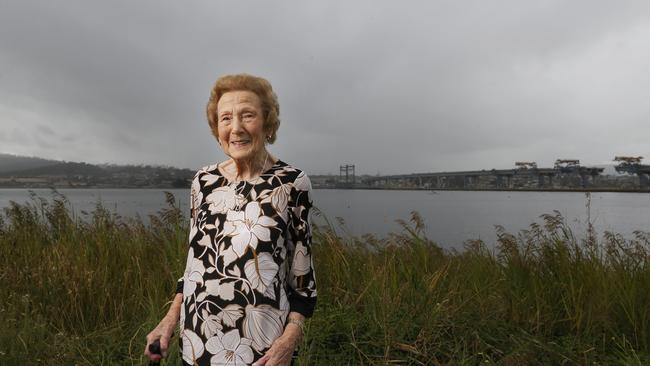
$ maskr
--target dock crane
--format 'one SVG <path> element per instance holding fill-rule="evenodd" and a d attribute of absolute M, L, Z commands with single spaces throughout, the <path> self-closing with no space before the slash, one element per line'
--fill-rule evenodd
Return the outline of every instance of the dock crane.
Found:
<path fill-rule="evenodd" d="M 580 161 L 576 159 L 557 159 L 554 164 L 554 168 L 562 173 L 568 173 L 575 172 L 580 170 Z"/>
<path fill-rule="evenodd" d="M 650 165 L 640 164 L 644 157 L 638 156 L 615 156 L 614 161 L 620 163 L 615 166 L 615 170 L 620 173 L 626 173 L 632 175 L 636 174 L 639 178 L 639 187 L 642 189 L 648 188 L 650 181 Z"/>
<path fill-rule="evenodd" d="M 638 169 L 641 165 L 641 161 L 643 160 L 643 156 L 635 156 L 637 157 L 629 156 L 615 156 L 614 161 L 619 163 L 615 168 L 616 171 L 620 173 L 637 174 Z"/>

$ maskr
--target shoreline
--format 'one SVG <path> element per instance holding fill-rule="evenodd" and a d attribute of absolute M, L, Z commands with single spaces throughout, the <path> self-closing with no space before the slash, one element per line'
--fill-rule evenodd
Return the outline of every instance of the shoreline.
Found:
<path fill-rule="evenodd" d="M 621 193 L 650 193 L 650 189 L 647 190 L 635 189 L 597 188 L 556 188 L 552 189 L 544 188 L 481 188 L 439 188 L 433 189 L 429 188 L 407 187 L 396 187 L 392 188 L 388 187 L 342 187 L 320 186 L 313 186 L 313 189 L 320 190 L 375 190 L 398 191 L 427 191 L 431 192 L 444 191 L 478 191 L 501 192 L 566 192 L 589 193 L 593 192 L 598 193 L 602 192 Z M 97 190 L 108 189 L 123 189 L 127 190 L 134 189 L 158 189 L 163 190 L 188 189 L 191 187 L 149 186 L 60 186 L 0 186 L 0 189 L 14 189 L 18 190 L 43 189 L 55 190 L 62 189 L 93 189 Z"/>
<path fill-rule="evenodd" d="M 364 187 L 356 187 L 352 188 L 348 187 L 314 187 L 314 189 L 329 189 L 352 190 L 378 190 L 401 191 L 429 191 L 433 192 L 440 191 L 493 191 L 497 192 L 501 191 L 506 192 L 579 192 L 583 193 L 590 192 L 602 192 L 625 193 L 650 193 L 650 190 L 630 189 L 598 188 L 566 188 L 546 189 L 524 188 L 508 188 L 504 189 L 490 188 L 471 188 L 467 189 L 459 188 L 438 188 L 434 189 L 428 188 L 420 188 L 414 187 L 410 188 L 406 187 L 386 188 Z"/>

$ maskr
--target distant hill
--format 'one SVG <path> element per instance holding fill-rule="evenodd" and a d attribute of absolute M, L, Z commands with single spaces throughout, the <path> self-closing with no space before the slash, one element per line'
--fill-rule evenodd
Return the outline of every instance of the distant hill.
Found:
<path fill-rule="evenodd" d="M 4 154 L 0 154 L 0 187 L 138 187 L 182 188 L 188 187 L 195 172 L 194 170 L 177 168 L 165 166 L 137 165 L 96 165 L 80 162 L 68 162 Z"/>
<path fill-rule="evenodd" d="M 40 176 L 73 176 L 77 175 L 86 176 L 94 176 L 98 177 L 107 176 L 108 172 L 104 169 L 98 166 L 85 163 L 67 162 L 60 162 L 49 165 L 35 167 L 31 168 L 12 170 L 10 171 L 0 172 L 0 176 L 10 177 L 11 176 L 35 177 Z"/>
<path fill-rule="evenodd" d="M 9 154 L 4 153 L 0 153 L 0 173 L 25 170 L 34 169 L 56 165 L 62 163 L 59 161 L 46 159 L 34 157 L 28 157 Z"/>

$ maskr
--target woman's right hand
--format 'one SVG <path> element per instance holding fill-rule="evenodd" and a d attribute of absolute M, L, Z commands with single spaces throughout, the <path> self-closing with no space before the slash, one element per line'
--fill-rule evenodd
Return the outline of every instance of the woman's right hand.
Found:
<path fill-rule="evenodd" d="M 146 344 L 144 354 L 150 361 L 159 362 L 162 357 L 166 357 L 169 343 L 177 324 L 178 320 L 168 315 L 164 317 L 161 321 L 146 337 Z M 156 340 L 160 340 L 160 345 L 161 355 L 151 353 L 149 350 L 149 346 Z"/>
<path fill-rule="evenodd" d="M 150 360 L 156 362 L 160 361 L 162 357 L 166 357 L 169 344 L 171 338 L 179 320 L 180 313 L 180 309 L 183 299 L 182 293 L 176 294 L 174 299 L 167 314 L 160 322 L 146 337 L 146 342 L 144 354 Z M 160 342 L 161 355 L 151 353 L 148 348 L 155 340 L 159 340 Z"/>

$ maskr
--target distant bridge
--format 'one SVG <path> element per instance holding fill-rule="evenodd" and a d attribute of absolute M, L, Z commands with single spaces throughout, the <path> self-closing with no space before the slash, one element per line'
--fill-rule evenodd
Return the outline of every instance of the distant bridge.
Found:
<path fill-rule="evenodd" d="M 337 187 L 344 188 L 364 187 L 377 188 L 451 189 L 466 189 L 470 190 L 493 189 L 530 189 L 534 190 L 541 189 L 588 188 L 597 186 L 599 177 L 605 168 L 581 166 L 579 160 L 571 159 L 557 159 L 553 168 L 539 168 L 535 162 L 515 162 L 516 169 L 497 169 L 474 171 L 460 171 L 405 174 L 371 177 L 363 177 L 361 184 L 355 183 L 354 178 L 354 165 L 341 166 L 341 173 Z M 639 189 L 643 190 L 650 189 L 650 165 L 640 164 L 643 157 L 617 156 L 613 160 L 619 164 L 615 166 L 616 172 L 639 176 Z M 347 175 L 350 167 L 352 171 L 352 179 Z"/>
<path fill-rule="evenodd" d="M 537 189 L 552 188 L 555 182 L 564 186 L 573 186 L 585 188 L 593 185 L 599 175 L 603 172 L 604 168 L 575 166 L 568 168 L 557 167 L 553 168 L 533 168 L 499 169 L 472 171 L 440 172 L 396 175 L 365 178 L 365 183 L 372 187 L 387 187 L 394 186 L 433 189 L 523 189 Z"/>

